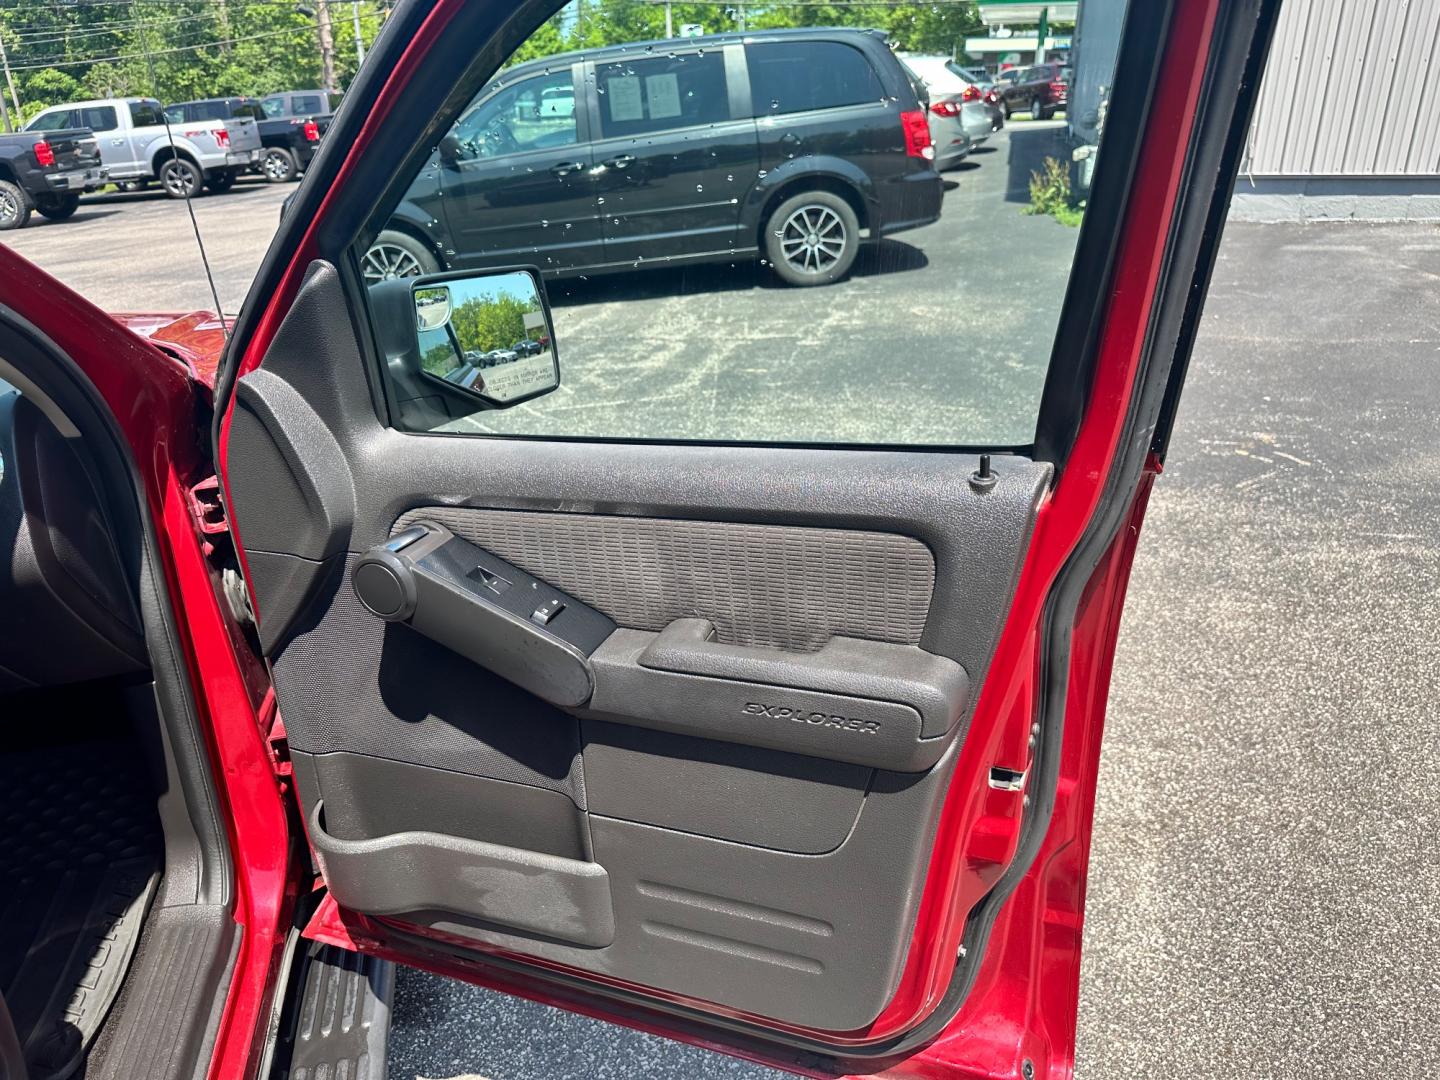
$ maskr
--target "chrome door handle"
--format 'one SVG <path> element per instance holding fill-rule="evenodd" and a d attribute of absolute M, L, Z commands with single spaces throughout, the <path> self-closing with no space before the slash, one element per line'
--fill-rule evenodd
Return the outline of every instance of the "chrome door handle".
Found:
<path fill-rule="evenodd" d="M 637 160 L 635 155 L 631 154 L 621 154 L 604 162 L 605 166 L 620 169 L 626 168 Z"/>
<path fill-rule="evenodd" d="M 552 174 L 558 177 L 564 177 L 583 170 L 586 166 L 580 162 L 563 162 L 552 166 L 550 170 Z"/>

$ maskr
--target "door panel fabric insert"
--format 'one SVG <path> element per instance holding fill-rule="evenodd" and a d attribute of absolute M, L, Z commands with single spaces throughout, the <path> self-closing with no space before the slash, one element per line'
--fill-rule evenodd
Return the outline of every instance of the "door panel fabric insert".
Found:
<path fill-rule="evenodd" d="M 813 652 L 835 635 L 908 645 L 920 643 L 935 585 L 935 560 L 920 540 L 892 533 L 705 521 L 423 506 L 405 513 L 394 525 L 397 532 L 420 520 L 434 521 L 598 609 L 626 628 L 658 631 L 679 618 L 703 617 L 715 624 L 720 642 L 768 647 Z"/>

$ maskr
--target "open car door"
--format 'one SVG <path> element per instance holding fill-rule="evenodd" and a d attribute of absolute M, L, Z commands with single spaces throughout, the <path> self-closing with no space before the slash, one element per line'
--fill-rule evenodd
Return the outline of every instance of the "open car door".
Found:
<path fill-rule="evenodd" d="M 573 140 L 585 169 L 553 168 L 572 215 L 580 176 L 607 170 L 584 227 L 618 226 L 627 164 L 651 161 L 658 126 L 690 109 L 692 72 L 700 92 L 728 80 L 720 124 L 769 126 L 751 99 L 788 40 L 727 39 L 652 71 L 653 45 L 626 59 L 579 57 L 538 91 L 494 89 L 502 63 L 554 13 L 556 4 L 406 0 L 397 7 L 286 216 L 232 337 L 217 403 L 217 460 L 273 685 L 310 851 L 324 887 L 307 935 L 813 1074 L 1065 1075 L 1071 1064 L 1090 818 L 1110 665 L 1131 555 L 1174 410 L 1276 5 L 1262 0 L 1175 0 L 1115 5 L 1078 37 L 1070 126 L 1053 125 L 1090 185 L 1084 222 L 1046 299 L 1045 329 L 1005 361 L 1036 373 L 1021 425 L 955 423 L 952 438 L 911 438 L 899 413 L 890 437 L 824 438 L 845 409 L 882 411 L 914 374 L 912 351 L 966 372 L 985 411 L 993 342 L 895 334 L 926 317 L 831 287 L 791 292 L 817 313 L 844 305 L 874 364 L 801 385 L 796 348 L 759 338 L 704 387 L 675 369 L 673 393 L 608 401 L 662 341 L 703 336 L 704 317 L 615 335 L 594 308 L 645 301 L 622 278 L 544 285 L 505 231 L 506 265 L 464 265 L 446 241 L 479 212 L 559 228 L 534 209 L 535 161 Z M 439 198 L 469 116 L 503 116 L 466 151 L 514 156 L 515 200 Z M 721 435 L 664 408 L 677 396 L 727 397 L 755 380 L 806 399 Z M 417 277 L 366 282 L 365 257 L 381 239 L 421 246 Z M 523 335 L 464 341 L 493 309 L 514 300 Z M 706 302 L 756 306 L 782 302 L 765 283 Z M 632 429 L 587 427 L 584 405 L 635 417 Z M 658 165 L 641 178 L 653 218 L 669 178 Z M 791 146 L 829 137 L 815 107 Z M 396 215 L 401 203 L 431 207 L 411 234 Z M 611 121 L 637 133 L 622 155 L 603 130 Z M 1083 50 L 1109 40 L 1110 58 L 1089 71 Z M 690 167 L 682 139 L 669 132 L 677 176 Z M 856 212 L 877 215 L 891 177 Z M 1011 171 L 1025 130 L 1012 126 Z M 557 353 L 567 384 L 552 390 Z"/>

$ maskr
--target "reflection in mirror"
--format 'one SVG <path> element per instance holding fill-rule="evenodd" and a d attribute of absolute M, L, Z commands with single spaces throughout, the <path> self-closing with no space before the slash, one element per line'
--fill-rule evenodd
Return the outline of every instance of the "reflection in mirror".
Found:
<path fill-rule="evenodd" d="M 536 275 L 529 271 L 521 270 L 448 279 L 442 284 L 417 278 L 413 293 L 421 368 L 425 373 L 501 406 L 518 403 L 558 387 L 559 373 L 552 338 L 552 329 Z"/>
<path fill-rule="evenodd" d="M 450 320 L 450 298 L 449 289 L 443 285 L 433 287 L 417 288 L 414 293 L 417 317 L 417 330 L 421 332 L 439 329 L 445 326 Z"/>

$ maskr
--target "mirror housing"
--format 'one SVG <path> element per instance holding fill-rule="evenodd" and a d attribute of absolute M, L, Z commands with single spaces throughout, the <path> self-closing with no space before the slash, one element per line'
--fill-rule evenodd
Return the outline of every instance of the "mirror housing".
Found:
<path fill-rule="evenodd" d="M 455 165 L 465 158 L 464 150 L 458 137 L 452 131 L 446 133 L 440 140 L 437 147 L 438 156 L 441 162 L 447 165 Z"/>

